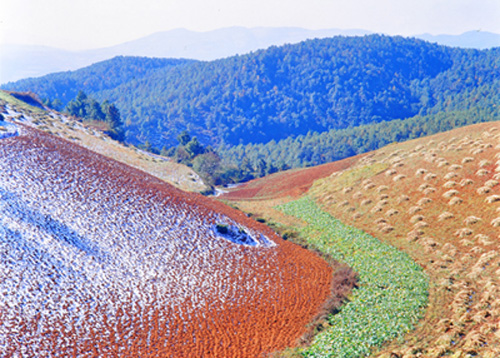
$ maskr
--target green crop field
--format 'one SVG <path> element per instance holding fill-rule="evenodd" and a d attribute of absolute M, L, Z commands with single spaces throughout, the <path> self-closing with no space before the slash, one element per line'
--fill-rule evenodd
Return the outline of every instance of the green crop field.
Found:
<path fill-rule="evenodd" d="M 308 224 L 299 230 L 301 235 L 311 244 L 321 251 L 350 266 L 359 273 L 359 288 L 354 291 L 348 303 L 344 305 L 339 313 L 330 317 L 331 327 L 317 335 L 311 346 L 301 351 L 302 355 L 316 357 L 361 357 L 369 355 L 372 349 L 411 330 L 422 316 L 428 301 L 428 278 L 420 267 L 406 254 L 389 245 L 383 243 L 358 229 L 345 225 L 320 209 L 310 198 L 306 197 L 278 207 L 284 213 L 304 220 Z"/>

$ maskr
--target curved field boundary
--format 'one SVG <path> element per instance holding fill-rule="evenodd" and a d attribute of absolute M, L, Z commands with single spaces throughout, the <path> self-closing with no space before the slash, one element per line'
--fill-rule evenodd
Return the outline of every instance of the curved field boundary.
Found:
<path fill-rule="evenodd" d="M 266 199 L 290 196 L 296 199 L 307 192 L 316 180 L 330 176 L 332 173 L 347 169 L 355 165 L 365 154 L 356 156 L 344 159 L 339 161 L 308 168 L 295 169 L 276 173 L 238 185 L 238 187 L 220 195 L 219 199 L 235 201 L 239 200 Z"/>
<path fill-rule="evenodd" d="M 406 254 L 382 242 L 358 229 L 347 226 L 323 211 L 308 196 L 298 200 L 276 207 L 282 212 L 304 220 L 308 225 L 300 229 L 300 233 L 312 244 L 337 260 L 346 263 L 359 273 L 359 288 L 354 291 L 350 300 L 338 314 L 330 317 L 331 327 L 316 336 L 311 346 L 300 352 L 307 356 L 320 357 L 361 357 L 370 354 L 372 347 L 380 347 L 383 343 L 411 330 L 423 314 L 428 301 L 428 278 L 421 268 Z"/>

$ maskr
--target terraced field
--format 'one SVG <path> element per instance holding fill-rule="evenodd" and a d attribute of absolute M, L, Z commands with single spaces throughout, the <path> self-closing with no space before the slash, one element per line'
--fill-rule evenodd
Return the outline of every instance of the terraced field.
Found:
<path fill-rule="evenodd" d="M 500 230 L 500 123 L 489 123 L 476 125 L 404 143 L 395 144 L 361 157 L 353 158 L 350 168 L 331 171 L 330 175 L 316 180 L 307 194 L 325 212 L 405 252 L 421 266 L 430 279 L 429 302 L 426 313 L 414 331 L 407 333 L 404 338 L 385 343 L 380 350 L 372 349 L 371 356 L 391 357 L 500 357 Z M 243 192 L 230 194 L 240 201 L 234 203 L 242 209 L 262 217 L 296 227 L 300 232 L 307 232 L 308 224 L 286 216 L 276 210 L 276 205 L 290 201 L 291 197 L 276 192 L 267 194 L 267 200 L 260 200 Z M 251 183 L 256 193 L 269 178 Z M 334 241 L 325 237 L 322 242 L 329 251 Z M 314 357 L 319 345 L 313 344 L 308 352 Z M 319 339 L 317 344 L 327 345 L 328 341 Z M 317 239 L 317 234 L 310 230 L 312 239 Z M 291 186 L 287 192 L 294 192 Z"/>
<path fill-rule="evenodd" d="M 256 357 L 290 346 L 305 332 L 307 324 L 318 311 L 330 292 L 332 269 L 315 254 L 283 240 L 266 227 L 252 220 L 242 213 L 197 194 L 183 192 L 150 175 L 28 126 L 16 124 L 17 134 L 0 140 L 0 357 Z"/>
<path fill-rule="evenodd" d="M 279 210 L 298 219 L 304 220 L 307 224 L 300 232 L 316 248 L 347 264 L 359 273 L 358 289 L 351 294 L 346 305 L 342 307 L 339 313 L 330 317 L 329 326 L 317 335 L 309 348 L 301 352 L 309 356 L 336 357 L 360 357 L 368 355 L 372 349 L 411 330 L 421 316 L 427 304 L 428 278 L 417 264 L 406 254 L 354 228 L 346 226 L 323 211 L 309 198 L 307 197 L 279 206 Z"/>

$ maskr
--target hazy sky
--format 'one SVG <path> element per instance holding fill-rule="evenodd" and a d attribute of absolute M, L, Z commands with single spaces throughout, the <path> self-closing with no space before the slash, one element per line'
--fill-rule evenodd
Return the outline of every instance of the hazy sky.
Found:
<path fill-rule="evenodd" d="M 467 31 L 478 30 L 500 33 L 500 0 L 248 0 L 244 1 L 238 0 L 0 0 L 0 43 L 38 44 L 76 50 L 109 46 L 138 38 L 155 32 L 181 28 L 198 31 L 206 31 L 224 27 L 237 26 L 251 27 L 266 26 L 276 27 L 289 26 L 317 29 L 335 28 L 346 29 L 357 28 L 394 35 L 415 35 L 424 33 L 439 34 L 459 34 Z"/>

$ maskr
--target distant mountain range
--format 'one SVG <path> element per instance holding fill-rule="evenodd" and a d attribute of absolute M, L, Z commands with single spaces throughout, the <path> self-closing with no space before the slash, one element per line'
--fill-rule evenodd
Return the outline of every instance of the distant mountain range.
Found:
<path fill-rule="evenodd" d="M 36 77 L 55 72 L 73 70 L 84 67 L 97 62 L 119 56 L 139 56 L 169 58 L 187 58 L 208 61 L 232 56 L 238 54 L 244 54 L 257 50 L 288 43 L 293 44 L 307 39 L 333 37 L 338 35 L 351 36 L 370 34 L 367 30 L 344 30 L 338 29 L 310 30 L 299 28 L 268 28 L 264 27 L 256 28 L 230 27 L 206 32 L 196 32 L 183 29 L 178 29 L 157 33 L 132 41 L 110 47 L 76 52 L 69 51 L 42 46 L 16 45 L 0 45 L 0 84 L 25 78 Z M 481 31 L 473 31 L 458 35 L 435 35 L 423 34 L 414 37 L 441 44 L 451 46 L 482 49 L 500 46 L 500 35 Z"/>
<path fill-rule="evenodd" d="M 496 47 L 500 47 L 500 35 L 494 33 L 479 31 L 471 31 L 458 35 L 438 35 L 424 34 L 415 36 L 415 37 L 423 40 L 448 46 L 465 48 L 486 49 Z"/>

